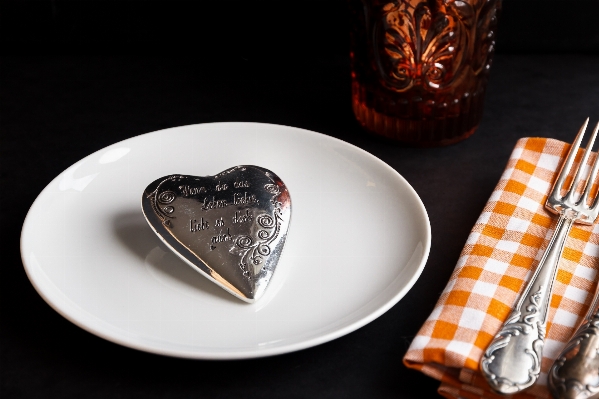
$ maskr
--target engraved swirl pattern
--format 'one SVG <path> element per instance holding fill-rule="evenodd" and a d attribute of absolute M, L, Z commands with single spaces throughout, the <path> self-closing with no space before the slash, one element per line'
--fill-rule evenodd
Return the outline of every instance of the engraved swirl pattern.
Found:
<path fill-rule="evenodd" d="M 160 203 L 163 204 L 168 204 L 172 203 L 175 199 L 176 198 L 176 194 L 172 191 L 168 190 L 163 192 L 159 194 L 157 198 Z"/>
<path fill-rule="evenodd" d="M 231 251 L 242 256 L 239 264 L 244 276 L 249 279 L 256 279 L 260 277 L 264 271 L 263 268 L 256 272 L 253 266 L 258 266 L 263 264 L 265 258 L 271 254 L 271 249 L 270 244 L 279 236 L 281 227 L 282 219 L 281 203 L 276 200 L 276 196 L 281 193 L 278 186 L 273 184 L 265 184 L 264 189 L 271 194 L 273 194 L 273 198 L 270 201 L 274 206 L 273 214 L 261 214 L 256 217 L 256 224 L 261 227 L 256 234 L 259 241 L 255 241 L 248 235 L 243 235 L 236 238 L 234 247 Z"/>
<path fill-rule="evenodd" d="M 170 219 L 174 218 L 171 215 L 175 210 L 174 206 L 168 205 L 174 202 L 177 196 L 173 191 L 169 190 L 161 191 L 162 185 L 168 182 L 181 180 L 184 176 L 174 175 L 168 177 L 159 184 L 153 192 L 148 195 L 152 208 L 157 216 L 161 219 L 162 223 L 166 226 L 171 226 Z"/>
<path fill-rule="evenodd" d="M 246 249 L 251 248 L 253 241 L 251 237 L 246 235 L 241 235 L 243 236 L 239 236 L 236 240 L 236 245 L 243 249 Z"/>
<path fill-rule="evenodd" d="M 279 187 L 275 184 L 266 184 L 264 187 L 266 191 L 274 195 L 278 195 L 280 192 L 280 191 Z"/>

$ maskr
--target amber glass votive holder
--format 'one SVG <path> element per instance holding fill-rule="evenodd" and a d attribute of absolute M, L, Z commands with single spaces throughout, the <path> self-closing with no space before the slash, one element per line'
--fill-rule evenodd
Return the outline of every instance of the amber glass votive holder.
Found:
<path fill-rule="evenodd" d="M 502 0 L 405 0 L 391 1 L 369 0 L 349 0 L 351 20 L 351 47 L 352 105 L 356 119 L 369 132 L 392 140 L 419 146 L 437 146 L 453 144 L 470 136 L 476 131 L 482 117 L 485 92 L 493 57 L 498 16 Z"/>

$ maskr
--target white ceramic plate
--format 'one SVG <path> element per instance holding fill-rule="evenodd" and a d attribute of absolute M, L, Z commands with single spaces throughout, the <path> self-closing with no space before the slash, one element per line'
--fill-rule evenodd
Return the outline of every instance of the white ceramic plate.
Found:
<path fill-rule="evenodd" d="M 160 354 L 201 359 L 239 359 L 279 354 L 306 348 L 340 337 L 370 322 L 396 304 L 414 284 L 426 263 L 431 241 L 430 225 L 424 206 L 413 189 L 395 170 L 365 151 L 337 139 L 301 129 L 257 123 L 216 123 L 181 127 L 159 131 L 124 140 L 88 156 L 61 173 L 41 192 L 26 217 L 21 236 L 22 259 L 28 276 L 40 295 L 59 313 L 77 325 L 101 337 L 129 347 Z M 243 303 L 200 275 L 169 251 L 146 223 L 140 205 L 142 191 L 154 179 L 168 174 L 213 175 L 234 165 L 259 165 L 277 173 L 288 186 L 292 199 L 292 219 L 285 249 L 266 294 L 255 304 Z"/>

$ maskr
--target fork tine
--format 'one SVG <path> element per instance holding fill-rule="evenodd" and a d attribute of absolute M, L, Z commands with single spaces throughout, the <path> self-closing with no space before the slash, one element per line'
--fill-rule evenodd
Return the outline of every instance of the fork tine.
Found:
<path fill-rule="evenodd" d="M 596 130 L 592 135 L 587 144 L 586 149 L 576 171 L 575 175 L 573 179 L 572 184 L 568 193 L 567 200 L 573 203 L 575 202 L 576 189 L 580 183 L 584 179 L 583 172 L 584 168 L 592 151 L 592 147 L 594 143 Z M 584 184 L 587 185 L 588 181 L 588 177 Z M 587 187 L 583 187 L 584 190 Z"/>
<path fill-rule="evenodd" d="M 573 164 L 579 148 L 587 126 L 590 118 L 587 118 L 580 129 L 573 144 L 572 144 L 566 159 L 559 174 L 557 181 L 555 182 L 552 194 L 553 198 L 557 201 L 561 200 L 561 189 L 568 175 Z M 570 192 L 571 188 L 568 189 Z"/>
<path fill-rule="evenodd" d="M 591 190 L 594 182 L 596 180 L 597 174 L 599 170 L 599 154 L 595 159 L 593 164 L 592 169 L 587 180 L 586 186 L 584 191 L 581 197 L 580 204 L 586 205 Z M 595 139 L 599 131 L 599 122 L 595 128 L 593 132 L 592 139 L 593 141 Z M 599 198 L 598 194 L 593 202 L 592 207 L 595 207 Z"/>

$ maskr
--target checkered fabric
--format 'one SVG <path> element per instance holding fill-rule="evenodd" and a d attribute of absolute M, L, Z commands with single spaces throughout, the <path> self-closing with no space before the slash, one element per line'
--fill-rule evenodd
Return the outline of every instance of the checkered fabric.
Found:
<path fill-rule="evenodd" d="M 501 178 L 470 234 L 453 273 L 436 306 L 413 341 L 404 359 L 406 365 L 441 381 L 439 393 L 448 398 L 505 398 L 492 392 L 479 370 L 479 363 L 484 351 L 507 317 L 542 255 L 554 230 L 557 218 L 544 208 L 545 201 L 570 146 L 560 141 L 542 138 L 525 138 L 518 141 Z M 560 264 L 550 304 L 541 375 L 534 386 L 511 398 L 551 398 L 546 386 L 547 374 L 554 360 L 569 339 L 590 305 L 596 285 L 595 280 L 598 266 L 596 260 L 599 255 L 599 225 L 585 226 L 576 223 L 569 234 Z M 582 157 L 581 149 L 576 162 Z M 589 164 L 595 159 L 592 155 Z"/>

